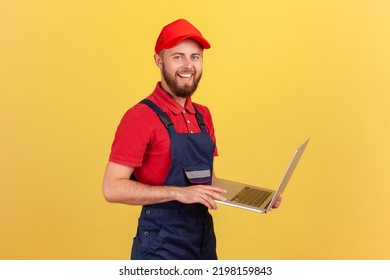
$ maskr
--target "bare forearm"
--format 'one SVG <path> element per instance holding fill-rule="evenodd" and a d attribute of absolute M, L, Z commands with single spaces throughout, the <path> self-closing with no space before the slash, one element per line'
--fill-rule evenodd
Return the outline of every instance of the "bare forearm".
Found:
<path fill-rule="evenodd" d="M 210 209 L 217 209 L 217 207 L 214 200 L 225 200 L 224 196 L 225 190 L 212 186 L 205 186 L 199 185 L 186 187 L 166 186 L 149 186 L 130 179 L 132 173 L 135 168 L 109 162 L 106 171 L 103 182 L 103 193 L 106 200 L 110 202 L 134 205 L 146 205 L 166 202 L 175 200 L 186 204 L 201 203 Z"/>
<path fill-rule="evenodd" d="M 112 181 L 105 184 L 103 189 L 106 200 L 110 202 L 116 203 L 120 203 L 134 205 L 145 205 L 165 202 L 175 200 L 175 188 L 166 186 L 151 186 L 140 183 L 132 180 L 126 179 L 117 179 Z"/>

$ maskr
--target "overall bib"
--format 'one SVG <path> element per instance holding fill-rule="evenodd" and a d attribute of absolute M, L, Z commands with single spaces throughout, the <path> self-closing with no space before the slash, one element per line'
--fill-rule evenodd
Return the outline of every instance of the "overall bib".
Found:
<path fill-rule="evenodd" d="M 134 239 L 131 255 L 131 259 L 141 259 L 160 260 L 164 259 L 175 260 L 217 259 L 216 248 L 216 237 L 215 237 L 212 217 L 205 206 L 201 204 L 184 204 L 177 201 L 169 202 L 143 206 L 138 223 L 137 235 Z M 215 144 L 207 132 L 203 117 L 194 106 L 201 132 L 193 134 L 176 133 L 174 126 L 167 114 L 151 101 L 146 99 L 140 102 L 154 110 L 168 130 L 169 135 L 172 161 L 170 170 L 164 184 L 182 187 L 198 184 L 211 185 Z"/>

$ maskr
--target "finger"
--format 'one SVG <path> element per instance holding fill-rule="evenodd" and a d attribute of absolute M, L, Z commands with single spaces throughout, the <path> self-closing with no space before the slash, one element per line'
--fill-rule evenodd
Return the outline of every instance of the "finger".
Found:
<path fill-rule="evenodd" d="M 281 202 L 281 197 L 279 197 L 275 202 L 272 207 L 273 208 L 278 208 L 280 206 Z"/>
<path fill-rule="evenodd" d="M 214 192 L 221 193 L 227 193 L 227 190 L 223 189 L 219 187 L 211 186 L 213 187 L 211 187 Z"/>
<path fill-rule="evenodd" d="M 206 194 L 207 195 L 213 200 L 227 201 L 226 200 L 226 198 L 222 195 L 219 193 L 217 193 L 213 191 L 210 191 L 206 192 Z"/>
<path fill-rule="evenodd" d="M 207 207 L 208 209 L 212 210 L 214 210 L 212 209 L 217 210 L 217 207 L 215 203 L 211 203 L 211 202 L 208 198 L 208 196 L 202 196 L 201 194 L 200 199 L 200 203 L 201 203 Z"/>
<path fill-rule="evenodd" d="M 204 199 L 208 201 L 208 204 L 212 207 L 211 209 L 217 210 L 218 208 L 217 204 L 215 200 L 226 201 L 226 198 L 223 196 L 219 194 L 212 191 L 208 191 L 204 193 L 205 195 Z"/>
<path fill-rule="evenodd" d="M 203 184 L 202 189 L 211 191 L 219 193 L 227 193 L 227 191 L 226 190 L 219 187 L 211 186 L 207 185 L 204 185 Z"/>

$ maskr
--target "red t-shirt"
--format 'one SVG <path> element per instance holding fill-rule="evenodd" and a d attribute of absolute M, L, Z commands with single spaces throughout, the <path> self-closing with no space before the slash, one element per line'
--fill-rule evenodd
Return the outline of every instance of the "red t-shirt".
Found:
<path fill-rule="evenodd" d="M 134 167 L 134 174 L 140 182 L 152 185 L 162 185 L 165 181 L 170 169 L 171 164 L 170 141 L 168 131 L 154 111 L 144 104 L 136 104 L 125 113 L 117 129 L 114 141 L 112 145 L 109 161 L 119 164 Z M 177 133 L 200 133 L 200 129 L 195 115 L 195 111 L 192 103 L 191 98 L 187 98 L 186 103 L 184 108 L 172 99 L 170 95 L 165 92 L 158 83 L 153 93 L 147 97 L 165 112 L 166 112 L 173 123 Z M 214 142 L 216 142 L 213 124 L 211 115 L 207 107 L 195 103 L 196 108 L 203 115 L 207 130 Z M 213 156 L 218 156 L 217 148 Z"/>

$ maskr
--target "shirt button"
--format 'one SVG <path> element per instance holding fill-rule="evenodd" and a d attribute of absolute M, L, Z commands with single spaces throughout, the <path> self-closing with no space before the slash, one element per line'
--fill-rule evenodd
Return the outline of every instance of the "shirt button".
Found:
<path fill-rule="evenodd" d="M 190 123 L 190 120 L 187 120 L 187 123 Z"/>
<path fill-rule="evenodd" d="M 151 211 L 150 210 L 146 210 L 145 213 L 146 215 L 150 215 L 151 213 Z"/>
<path fill-rule="evenodd" d="M 147 237 L 151 234 L 147 231 L 145 231 L 144 234 L 145 237 Z"/>
<path fill-rule="evenodd" d="M 191 135 L 193 132 L 194 131 L 190 131 Z"/>

